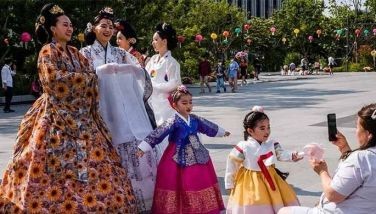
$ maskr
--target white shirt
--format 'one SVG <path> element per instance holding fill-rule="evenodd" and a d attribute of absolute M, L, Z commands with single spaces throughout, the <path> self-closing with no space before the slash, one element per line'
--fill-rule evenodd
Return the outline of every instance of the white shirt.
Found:
<path fill-rule="evenodd" d="M 154 55 L 147 64 L 145 68 L 148 72 L 151 78 L 152 83 L 153 87 L 153 92 L 149 100 L 154 112 L 157 125 L 161 125 L 164 121 L 174 115 L 175 111 L 170 105 L 168 99 L 170 93 L 176 89 L 181 83 L 180 68 L 180 64 L 171 56 L 171 52 L 167 51 L 161 58 L 159 54 Z"/>
<path fill-rule="evenodd" d="M 13 77 L 16 73 L 16 72 L 11 70 L 10 66 L 6 64 L 7 65 L 4 65 L 1 71 L 2 86 L 6 85 L 8 87 L 13 87 L 13 80 L 12 75 Z"/>
<path fill-rule="evenodd" d="M 376 164 L 376 148 L 373 147 L 366 150 L 361 150 L 353 152 L 346 160 L 340 163 L 330 185 L 335 191 L 347 197 L 345 200 L 337 204 L 328 202 L 323 193 L 319 206 L 321 209 L 341 214 L 343 213 L 360 214 L 364 214 L 373 213 L 376 209 Z"/>

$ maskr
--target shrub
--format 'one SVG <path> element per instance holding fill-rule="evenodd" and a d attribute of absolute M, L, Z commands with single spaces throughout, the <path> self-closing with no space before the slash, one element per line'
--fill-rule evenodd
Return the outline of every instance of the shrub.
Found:
<path fill-rule="evenodd" d="M 363 71 L 363 66 L 359 63 L 351 63 L 349 66 L 349 71 L 352 72 L 356 72 Z"/>

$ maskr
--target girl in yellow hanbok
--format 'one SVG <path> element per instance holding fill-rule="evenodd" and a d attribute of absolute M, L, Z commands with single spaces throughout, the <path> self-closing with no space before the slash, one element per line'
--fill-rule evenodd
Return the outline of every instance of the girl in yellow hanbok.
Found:
<path fill-rule="evenodd" d="M 240 141 L 232 150 L 228 156 L 225 179 L 225 188 L 231 190 L 227 208 L 227 213 L 253 213 L 272 214 L 277 213 L 279 209 L 285 206 L 295 205 L 299 205 L 297 197 L 294 191 L 284 179 L 285 174 L 275 168 L 276 159 L 280 161 L 297 161 L 301 159 L 296 152 L 290 152 L 282 149 L 278 142 L 269 139 L 270 133 L 270 125 L 268 117 L 264 112 L 253 110 L 245 116 L 243 123 L 245 129 L 244 133 L 245 141 Z"/>

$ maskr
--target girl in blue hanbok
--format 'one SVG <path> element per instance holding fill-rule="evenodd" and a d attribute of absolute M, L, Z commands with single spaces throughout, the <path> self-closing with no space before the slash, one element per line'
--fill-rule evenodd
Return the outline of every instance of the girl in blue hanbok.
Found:
<path fill-rule="evenodd" d="M 202 133 L 211 137 L 220 136 L 228 136 L 230 133 L 221 128 L 217 125 L 201 117 L 191 114 L 192 108 L 192 96 L 185 86 L 180 86 L 172 93 L 173 107 L 176 111 L 174 116 L 166 121 L 159 127 L 152 132 L 139 146 L 139 156 L 142 156 L 144 152 L 150 151 L 168 135 L 169 144 L 162 157 L 157 169 L 157 177 L 152 208 L 152 213 L 219 213 L 224 207 L 220 190 L 214 168 L 207 150 L 200 141 L 198 134 Z"/>

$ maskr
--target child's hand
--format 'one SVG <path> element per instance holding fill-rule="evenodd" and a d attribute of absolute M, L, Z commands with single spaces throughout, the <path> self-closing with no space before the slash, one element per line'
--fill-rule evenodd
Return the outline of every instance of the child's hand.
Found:
<path fill-rule="evenodd" d="M 136 156 L 140 158 L 141 157 L 145 154 L 144 153 L 141 149 L 138 149 L 137 153 L 136 151 Z"/>
<path fill-rule="evenodd" d="M 224 137 L 226 137 L 230 135 L 231 133 L 227 131 L 225 131 Z"/>
<path fill-rule="evenodd" d="M 304 156 L 300 156 L 299 157 L 298 152 L 293 152 L 292 155 L 292 161 L 296 162 L 301 160 L 305 157 Z"/>

